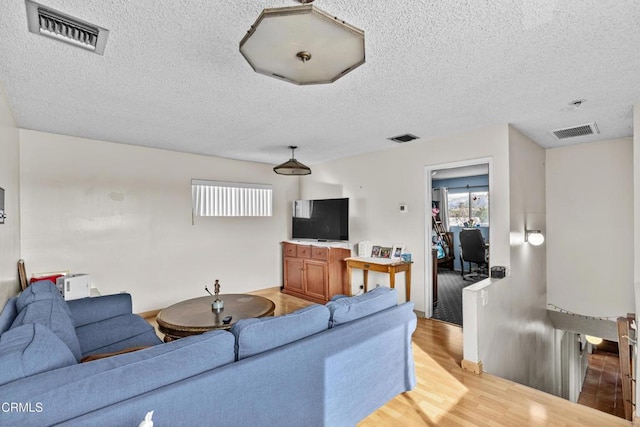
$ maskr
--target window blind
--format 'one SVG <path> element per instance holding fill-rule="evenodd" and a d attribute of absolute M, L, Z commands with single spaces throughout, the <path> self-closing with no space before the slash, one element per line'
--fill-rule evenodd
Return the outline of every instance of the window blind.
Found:
<path fill-rule="evenodd" d="M 199 180 L 192 180 L 192 208 L 195 216 L 272 216 L 272 184 L 260 184 Z"/>

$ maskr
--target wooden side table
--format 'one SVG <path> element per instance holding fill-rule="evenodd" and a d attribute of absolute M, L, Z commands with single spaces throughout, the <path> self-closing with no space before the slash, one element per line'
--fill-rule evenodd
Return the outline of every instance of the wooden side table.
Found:
<path fill-rule="evenodd" d="M 351 281 L 352 269 L 363 269 L 364 292 L 368 292 L 368 271 L 372 271 L 388 273 L 390 278 L 390 287 L 395 289 L 395 274 L 401 272 L 405 272 L 405 287 L 406 301 L 410 301 L 411 283 L 411 262 L 368 258 L 346 258 L 348 279 L 351 290 Z"/>

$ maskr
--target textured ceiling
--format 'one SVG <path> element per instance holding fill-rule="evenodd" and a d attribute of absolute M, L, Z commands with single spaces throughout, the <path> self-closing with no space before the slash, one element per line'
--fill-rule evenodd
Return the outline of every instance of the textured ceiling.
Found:
<path fill-rule="evenodd" d="M 366 32 L 366 63 L 331 85 L 298 86 L 255 73 L 239 52 L 239 42 L 264 8 L 297 5 L 294 0 L 187 0 L 129 1 L 43 0 L 39 3 L 111 30 L 103 56 L 28 32 L 24 1 L 4 0 L 0 16 L 0 74 L 19 127 L 88 138 L 230 158 L 278 164 L 290 157 L 289 145 L 297 145 L 296 158 L 310 165 L 363 152 L 387 149 L 395 145 L 385 138 L 409 132 L 422 138 L 407 144 L 428 144 L 430 139 L 492 125 L 510 123 L 545 148 L 560 145 L 548 131 L 596 121 L 601 135 L 569 139 L 572 144 L 632 135 L 632 105 L 640 101 L 640 7 L 637 0 L 496 0 L 384 1 L 318 0 L 313 4 Z M 569 108 L 570 101 L 587 99 L 580 108 Z"/>

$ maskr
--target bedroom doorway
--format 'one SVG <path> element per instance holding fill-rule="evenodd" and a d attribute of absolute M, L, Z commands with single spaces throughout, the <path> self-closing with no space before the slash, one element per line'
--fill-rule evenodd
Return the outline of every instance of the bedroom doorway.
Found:
<path fill-rule="evenodd" d="M 426 290 L 427 299 L 428 317 L 463 327 L 462 292 L 464 288 L 488 276 L 489 268 L 490 222 L 489 160 L 479 160 L 427 167 L 425 172 L 426 204 L 425 214 L 426 232 L 425 265 L 427 269 L 425 276 L 431 280 Z M 460 237 L 462 231 L 465 244 L 465 260 L 461 255 L 462 249 Z M 467 238 L 470 234 L 476 237 L 474 247 L 470 247 Z M 472 250 L 477 253 L 472 262 L 467 261 Z"/>

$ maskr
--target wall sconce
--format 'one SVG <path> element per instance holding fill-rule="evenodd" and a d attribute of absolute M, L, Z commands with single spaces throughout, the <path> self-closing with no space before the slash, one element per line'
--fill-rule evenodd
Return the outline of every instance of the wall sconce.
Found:
<path fill-rule="evenodd" d="M 541 245 L 544 241 L 545 240 L 544 236 L 540 230 L 525 230 L 525 242 L 527 242 L 531 244 L 532 245 L 537 246 Z"/>

